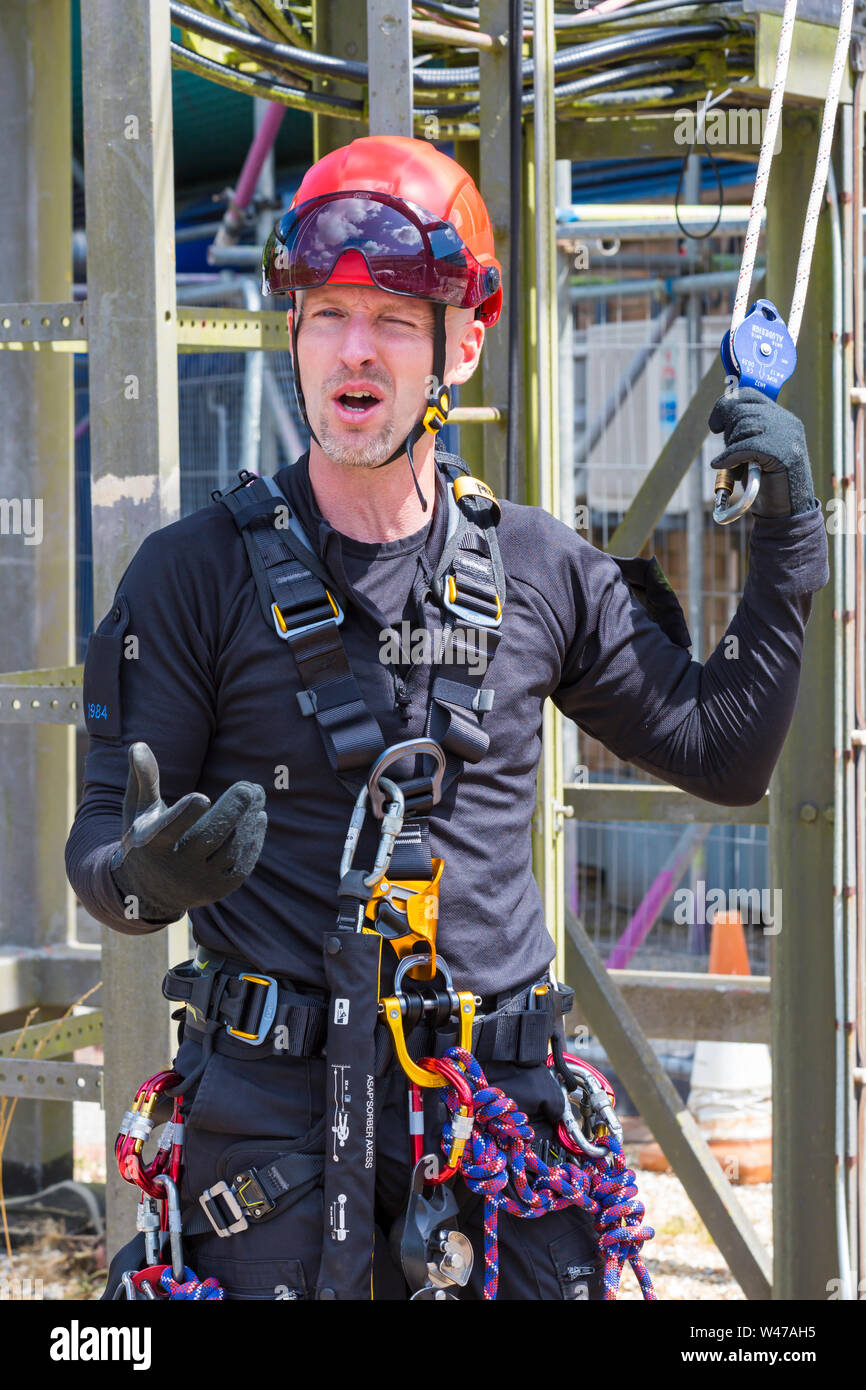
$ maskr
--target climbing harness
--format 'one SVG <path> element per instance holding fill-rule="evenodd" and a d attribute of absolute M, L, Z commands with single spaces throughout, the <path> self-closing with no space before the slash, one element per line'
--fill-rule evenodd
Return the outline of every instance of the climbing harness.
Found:
<path fill-rule="evenodd" d="M 645 1299 L 656 1299 L 640 1251 L 655 1232 L 643 1224 L 644 1208 L 638 1200 L 634 1174 L 622 1157 L 622 1131 L 614 1110 L 615 1096 L 602 1074 L 556 1046 L 547 1064 L 558 1069 L 564 1109 L 557 1129 L 558 1149 L 547 1144 L 544 1157 L 533 1145 L 535 1136 L 527 1118 L 499 1088 L 490 1087 L 471 1047 L 477 998 L 472 992 L 454 990 L 450 969 L 435 947 L 435 918 L 416 917 L 414 929 L 408 907 L 395 932 L 372 913 L 377 874 L 351 870 L 365 798 L 358 797 L 342 861 L 340 893 L 356 900 L 354 931 L 378 936 L 380 972 L 382 937 L 399 949 L 392 992 L 379 999 L 378 1012 L 388 1028 L 395 1055 L 410 1084 L 409 1115 L 414 1165 L 406 1212 L 391 1234 L 391 1247 L 416 1301 L 456 1299 L 450 1290 L 469 1281 L 473 1258 L 471 1246 L 456 1228 L 457 1201 L 443 1186 L 459 1175 L 471 1190 L 485 1195 L 485 1299 L 495 1300 L 498 1288 L 498 1212 L 533 1218 L 574 1204 L 592 1214 L 604 1260 L 604 1298 L 615 1300 L 624 1263 L 631 1263 Z M 443 1087 L 449 1115 L 441 1136 L 445 1165 L 419 1151 L 423 1134 L 423 1089 Z M 411 1059 L 405 1033 L 423 1024 L 434 1031 L 456 1018 L 460 1040 L 440 1058 Z M 387 850 L 401 830 L 402 811 L 396 799 L 386 803 L 381 793 L 375 803 L 383 820 L 375 865 L 388 872 Z M 340 1221 L 331 1220 L 331 1237 L 339 1254 L 325 1260 L 329 1279 L 345 1260 L 347 1194 L 338 1195 Z M 408 745 L 398 745 L 375 764 L 367 790 L 371 785 Z M 349 1133 L 343 1090 L 335 1090 L 335 1133 L 340 1115 Z M 538 1011 L 544 1028 L 556 1037 L 557 1013 Z M 550 987 L 542 984 L 530 994 L 537 1004 L 549 1003 Z M 346 1067 L 338 1061 L 340 1086 L 344 1088 Z M 326 1168 L 326 1209 L 335 1212 L 329 1197 Z M 343 916 L 344 930 L 352 930 L 351 918 Z M 388 896 L 377 898 L 380 916 Z M 439 1190 L 426 1197 L 425 1185 Z M 347 1185 L 338 1178 L 333 1191 Z"/>
<path fill-rule="evenodd" d="M 828 174 L 840 88 L 850 42 L 854 0 L 842 0 L 839 29 L 823 115 L 815 168 L 806 212 L 790 312 L 787 327 L 774 303 L 760 298 L 746 310 L 766 197 L 766 191 L 781 113 L 798 0 L 785 0 L 774 81 L 769 103 L 730 327 L 721 344 L 721 358 L 728 380 L 736 378 L 738 385 L 756 388 L 774 400 L 796 365 L 796 346 L 803 314 L 820 212 Z M 743 515 L 752 505 L 760 489 L 761 469 L 757 462 L 749 463 L 743 494 L 733 506 L 729 505 L 734 483 L 731 470 L 722 469 L 716 474 L 714 521 L 726 525 Z"/>
<path fill-rule="evenodd" d="M 184 1029 L 202 1040 L 202 1064 L 182 1082 L 173 1074 L 143 1088 L 139 1109 L 164 1093 L 188 1090 L 213 1049 L 234 1056 L 273 1056 L 278 1026 L 290 1034 L 289 1056 L 325 1055 L 325 1113 L 319 1128 L 304 1139 L 309 1153 L 286 1153 L 265 1166 L 251 1167 L 241 1159 L 179 1216 L 169 1275 L 128 1280 L 128 1288 L 147 1284 L 156 1296 L 216 1297 L 186 1277 L 179 1236 L 214 1233 L 227 1239 L 282 1210 L 306 1186 L 322 1183 L 325 1230 L 316 1294 L 317 1299 L 370 1299 L 372 1292 L 377 1124 L 383 1102 L 379 1082 L 396 1060 L 406 1076 L 413 1171 L 406 1211 L 390 1238 L 414 1299 L 452 1299 L 471 1276 L 472 1245 L 457 1228 L 456 1179 L 484 1193 L 487 1262 L 497 1260 L 496 1224 L 499 1208 L 534 1216 L 575 1203 L 593 1213 L 606 1263 L 606 1297 L 614 1297 L 623 1263 L 629 1259 L 641 1279 L 640 1246 L 650 1235 L 622 1154 L 612 1092 L 600 1075 L 563 1053 L 561 1018 L 570 1010 L 573 994 L 553 981 L 538 982 L 502 1005 L 455 987 L 448 964 L 436 947 L 442 863 L 431 854 L 429 817 L 465 764 L 482 760 L 490 742 L 481 722 L 495 695 L 483 682 L 500 641 L 506 581 L 495 533 L 500 510 L 495 497 L 454 455 L 435 455 L 447 507 L 445 545 L 417 606 L 430 597 L 439 611 L 445 643 L 468 645 L 483 634 L 489 659 L 483 670 L 467 661 L 445 675 L 441 656 L 431 675 L 423 735 L 387 746 L 351 670 L 340 631 L 351 605 L 315 553 L 294 510 L 274 480 L 240 472 L 238 486 L 213 498 L 225 505 L 244 540 L 263 617 L 293 660 L 300 685 L 296 697 L 301 714 L 316 721 L 331 768 L 352 801 L 339 867 L 336 921 L 322 939 L 326 993 L 304 995 L 250 965 L 200 956 L 168 972 L 162 991 L 184 1005 Z M 555 1066 L 564 1099 L 554 1142 L 533 1148 L 534 1133 L 511 1101 L 488 1086 L 481 1067 L 488 1060 Z M 424 1152 L 424 1097 L 433 1091 L 444 1098 L 448 1119 L 442 1134 L 443 1159 Z M 122 1154 L 131 1178 L 159 1186 L 155 1165 L 143 1168 L 133 1121 Z M 359 844 L 370 816 L 378 833 L 368 866 L 356 866 Z M 145 1217 L 171 1233 L 172 1204 Z M 150 1236 L 148 1270 L 157 1269 L 157 1236 Z M 484 1297 L 496 1297 L 496 1280 L 487 1268 Z M 434 1038 L 443 1056 L 424 1056 Z"/>

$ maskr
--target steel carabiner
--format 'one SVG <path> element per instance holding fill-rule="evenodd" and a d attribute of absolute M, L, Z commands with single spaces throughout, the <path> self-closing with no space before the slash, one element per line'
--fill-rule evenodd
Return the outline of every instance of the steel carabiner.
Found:
<path fill-rule="evenodd" d="M 373 888 L 386 874 L 394 846 L 402 828 L 405 808 L 405 799 L 399 786 L 388 778 L 380 778 L 381 782 L 392 799 L 386 803 L 381 797 L 381 827 L 379 841 L 372 872 L 364 877 L 364 882 L 367 887 Z M 341 882 L 352 867 L 357 844 L 366 818 L 368 800 L 370 795 L 367 783 L 360 789 L 353 808 L 340 862 L 339 874 Z"/>

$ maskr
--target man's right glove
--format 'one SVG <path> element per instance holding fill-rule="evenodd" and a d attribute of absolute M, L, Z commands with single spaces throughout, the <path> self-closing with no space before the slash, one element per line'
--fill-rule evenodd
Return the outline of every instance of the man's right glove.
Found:
<path fill-rule="evenodd" d="M 227 896 L 241 885 L 258 861 L 267 827 L 264 788 L 242 780 L 228 788 L 213 806 L 205 794 L 189 793 L 168 809 L 160 795 L 158 764 L 148 744 L 139 741 L 129 747 L 130 771 L 123 805 L 122 840 L 110 863 L 111 876 L 124 897 L 137 899 L 136 915 L 141 921 L 167 923 L 175 921 L 191 908 L 206 905 Z"/>
<path fill-rule="evenodd" d="M 714 470 L 726 469 L 732 472 L 735 481 L 744 481 L 749 461 L 758 461 L 762 470 L 760 490 L 752 508 L 754 516 L 787 517 L 811 511 L 814 505 L 814 490 L 803 425 L 798 417 L 755 388 L 739 386 L 716 400 L 708 421 L 709 429 L 716 434 L 724 431 L 726 449 L 710 462 Z"/>

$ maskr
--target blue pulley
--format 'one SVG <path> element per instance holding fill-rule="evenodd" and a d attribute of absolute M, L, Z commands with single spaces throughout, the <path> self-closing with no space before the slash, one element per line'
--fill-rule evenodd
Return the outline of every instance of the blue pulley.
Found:
<path fill-rule="evenodd" d="M 796 363 L 796 347 L 776 307 L 768 299 L 758 299 L 753 304 L 737 329 L 726 333 L 721 344 L 721 358 L 727 376 L 737 378 L 740 386 L 754 387 L 775 400 L 781 388 L 793 373 Z"/>
<path fill-rule="evenodd" d="M 738 327 L 724 335 L 720 350 L 722 363 L 728 380 L 735 379 L 740 387 L 754 387 L 775 401 L 781 388 L 793 373 L 796 363 L 796 346 L 775 305 L 767 299 L 758 299 L 752 305 Z M 722 470 L 717 474 L 715 487 L 716 503 L 713 514 L 715 522 L 726 524 L 737 519 L 751 506 L 760 488 L 761 470 L 757 462 L 748 465 L 748 476 L 742 496 L 732 508 L 729 504 L 733 481 L 728 470 Z"/>

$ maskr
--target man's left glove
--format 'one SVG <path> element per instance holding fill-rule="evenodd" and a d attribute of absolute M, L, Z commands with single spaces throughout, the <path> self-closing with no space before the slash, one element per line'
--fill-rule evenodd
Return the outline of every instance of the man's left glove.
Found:
<path fill-rule="evenodd" d="M 747 463 L 755 460 L 762 468 L 760 489 L 752 508 L 755 516 L 774 517 L 793 516 L 813 509 L 814 489 L 803 426 L 800 419 L 755 388 L 741 387 L 719 397 L 709 417 L 709 429 L 716 434 L 724 431 L 726 449 L 710 463 L 714 470 L 729 469 L 737 482 L 745 480 Z"/>
<path fill-rule="evenodd" d="M 110 862 L 109 872 L 122 895 L 136 899 L 137 915 L 143 922 L 165 924 L 178 920 L 188 910 L 221 900 L 240 886 L 258 862 L 267 826 L 264 789 L 260 785 L 239 780 L 223 793 L 213 806 L 206 794 L 195 792 L 185 795 L 169 809 L 161 796 L 158 763 L 149 745 L 138 740 L 128 750 L 129 772 L 122 814 L 122 839 Z"/>

